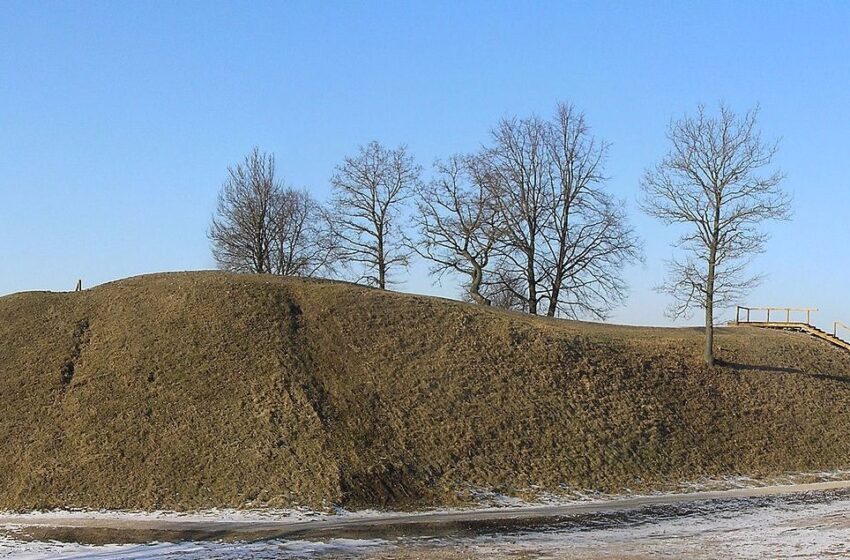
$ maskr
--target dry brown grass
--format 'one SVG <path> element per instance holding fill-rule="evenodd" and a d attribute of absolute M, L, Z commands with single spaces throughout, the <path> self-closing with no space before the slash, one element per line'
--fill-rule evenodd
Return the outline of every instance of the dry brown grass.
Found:
<path fill-rule="evenodd" d="M 468 485 L 522 494 L 532 487 L 556 492 L 563 486 L 611 491 L 728 474 L 762 475 L 849 466 L 850 449 L 850 354 L 801 335 L 745 329 L 720 330 L 721 358 L 736 365 L 711 371 L 700 365 L 701 338 L 699 330 L 622 327 L 535 318 L 445 300 L 378 291 L 342 283 L 211 273 L 186 273 L 137 277 L 78 293 L 26 293 L 0 298 L 0 510 L 63 506 L 188 509 L 214 506 L 287 505 L 409 506 L 462 503 Z"/>

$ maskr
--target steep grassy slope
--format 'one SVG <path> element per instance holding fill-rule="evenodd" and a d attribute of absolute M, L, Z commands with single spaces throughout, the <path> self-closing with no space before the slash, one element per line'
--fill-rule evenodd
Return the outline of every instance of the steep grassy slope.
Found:
<path fill-rule="evenodd" d="M 141 276 L 78 293 L 24 293 L 0 299 L 0 509 L 64 506 L 123 508 L 185 508 L 252 505 L 409 505 L 457 502 L 471 486 L 519 492 L 532 488 L 556 491 L 563 486 L 611 491 L 724 474 L 756 475 L 850 466 L 850 355 L 799 334 L 739 329 L 721 330 L 718 340 L 726 367 L 711 372 L 700 365 L 701 338 L 698 330 L 618 327 L 535 318 L 448 301 L 372 290 L 341 283 L 208 273 Z"/>

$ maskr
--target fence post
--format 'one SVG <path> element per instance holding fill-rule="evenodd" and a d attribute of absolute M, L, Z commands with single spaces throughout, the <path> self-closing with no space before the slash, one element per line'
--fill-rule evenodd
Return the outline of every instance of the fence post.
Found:
<path fill-rule="evenodd" d="M 76 286 L 75 291 L 78 292 L 82 291 L 82 283 L 81 278 L 79 281 L 78 279 Z"/>
<path fill-rule="evenodd" d="M 768 308 L 767 311 L 767 320 L 766 322 L 770 323 L 770 308 Z"/>

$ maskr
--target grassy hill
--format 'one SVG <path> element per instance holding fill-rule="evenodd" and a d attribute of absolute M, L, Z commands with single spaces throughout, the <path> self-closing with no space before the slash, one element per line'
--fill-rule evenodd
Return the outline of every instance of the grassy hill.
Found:
<path fill-rule="evenodd" d="M 211 273 L 159 274 L 128 279 L 78 293 L 22 293 L 0 299 L 0 509 L 69 506 L 120 508 L 188 508 L 253 505 L 411 506 L 462 502 L 472 487 L 515 493 L 568 487 L 612 491 L 729 474 L 763 475 L 850 466 L 850 354 L 798 334 L 721 328 L 717 340 L 727 366 L 711 372 L 700 364 L 702 335 L 699 330 L 622 327 L 537 318 L 438 299 L 378 291 L 343 283 Z"/>

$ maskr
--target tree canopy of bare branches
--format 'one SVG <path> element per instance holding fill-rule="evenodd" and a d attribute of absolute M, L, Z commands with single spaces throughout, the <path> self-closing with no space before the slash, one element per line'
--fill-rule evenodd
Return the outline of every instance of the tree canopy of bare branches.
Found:
<path fill-rule="evenodd" d="M 494 144 L 486 151 L 493 179 L 491 196 L 497 201 L 498 220 L 503 233 L 503 241 L 500 245 L 500 270 L 513 281 L 501 283 L 496 290 L 514 290 L 517 278 L 522 278 L 521 290 L 514 293 L 515 297 L 523 300 L 525 310 L 532 314 L 537 314 L 540 297 L 540 261 L 538 253 L 542 242 L 542 231 L 546 217 L 549 172 L 546 145 L 547 124 L 536 116 L 528 119 L 507 119 L 502 121 L 492 133 Z"/>
<path fill-rule="evenodd" d="M 310 277 L 333 272 L 336 253 L 335 241 L 323 224 L 324 211 L 305 189 L 283 188 L 279 193 L 274 214 L 274 234 L 271 255 L 271 273 L 285 275 Z"/>
<path fill-rule="evenodd" d="M 466 278 L 465 284 L 468 298 L 479 304 L 490 305 L 490 300 L 481 292 L 486 268 L 499 235 L 495 223 L 495 207 L 490 198 L 486 166 L 478 157 L 454 155 L 445 161 L 438 161 L 434 164 L 435 178 L 429 183 L 420 185 L 415 192 L 415 210 L 413 221 L 418 231 L 418 237 L 409 244 L 419 255 L 432 263 L 431 273 L 440 276 L 448 272 L 459 274 Z"/>
<path fill-rule="evenodd" d="M 488 292 L 508 301 L 523 301 L 522 308 L 533 314 L 540 313 L 542 304 L 548 316 L 562 315 L 573 318 L 584 316 L 603 318 L 627 296 L 627 287 L 619 273 L 620 267 L 640 259 L 640 242 L 628 222 L 623 203 L 616 200 L 605 190 L 604 162 L 608 146 L 593 137 L 583 115 L 569 105 L 560 104 L 553 119 L 547 121 L 536 117 L 503 120 L 493 132 L 492 144 L 487 150 L 492 199 L 496 202 L 497 223 L 502 236 L 496 248 L 499 260 L 496 273 L 488 283 Z"/>
<path fill-rule="evenodd" d="M 220 190 L 217 207 L 208 232 L 214 257 L 220 268 L 232 271 L 307 276 L 315 275 L 329 266 L 333 247 L 330 238 L 317 227 L 321 210 L 306 191 L 285 187 L 276 177 L 274 156 L 255 148 L 242 162 L 228 169 L 228 177 Z"/>
<path fill-rule="evenodd" d="M 569 317 L 589 316 L 595 318 L 605 318 L 612 308 L 623 301 L 627 294 L 627 286 L 620 271 L 623 265 L 637 261 L 641 256 L 640 242 L 629 224 L 624 204 L 614 199 L 604 188 L 605 180 L 604 165 L 609 145 L 592 137 L 584 115 L 570 105 L 560 104 L 557 109 L 555 117 L 549 124 L 546 143 L 550 162 L 549 192 L 547 198 L 547 216 L 542 233 L 545 246 L 542 256 L 548 303 L 547 315 L 554 316 L 559 313 Z"/>
<path fill-rule="evenodd" d="M 746 275 L 746 268 L 753 256 L 764 251 L 768 236 L 761 227 L 765 221 L 789 219 L 790 215 L 790 197 L 779 187 L 784 175 L 780 172 L 767 170 L 777 151 L 778 144 L 763 141 L 757 126 L 758 109 L 754 109 L 741 116 L 721 104 L 718 116 L 711 116 L 702 105 L 694 117 L 684 117 L 670 124 L 667 136 L 671 144 L 670 152 L 653 168 L 647 171 L 642 181 L 642 209 L 665 224 L 682 226 L 686 229 L 675 244 L 681 251 L 681 255 L 668 263 L 668 277 L 658 289 L 674 298 L 668 312 L 673 318 L 684 316 L 693 308 L 704 308 L 706 336 L 705 359 L 708 365 L 714 365 L 714 308 L 728 306 L 760 282 L 760 277 Z"/>
<path fill-rule="evenodd" d="M 389 149 L 374 141 L 361 148 L 356 156 L 345 158 L 344 162 L 337 166 L 331 181 L 334 191 L 327 223 L 331 233 L 338 243 L 338 256 L 344 263 L 357 269 L 359 279 L 384 290 L 391 279 L 392 269 L 408 267 L 410 251 L 404 242 L 404 233 L 400 218 L 402 206 L 419 184 L 421 169 L 404 146 Z"/>

